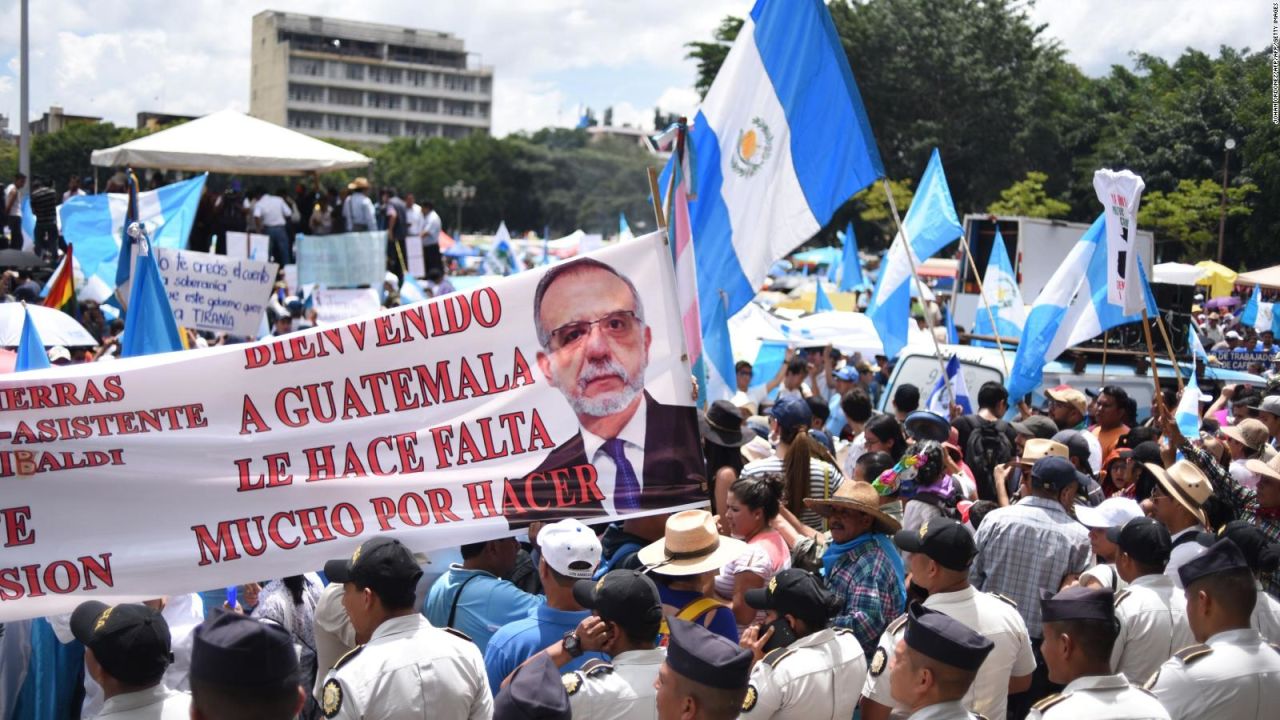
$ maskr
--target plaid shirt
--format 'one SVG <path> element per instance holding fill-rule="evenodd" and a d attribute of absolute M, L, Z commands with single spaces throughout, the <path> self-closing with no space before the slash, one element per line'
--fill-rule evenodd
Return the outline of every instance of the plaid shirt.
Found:
<path fill-rule="evenodd" d="M 994 510 L 984 518 L 976 537 L 978 552 L 970 571 L 970 582 L 981 591 L 1002 594 L 1015 601 L 1032 638 L 1039 638 L 1042 634 L 1039 590 L 1043 589 L 1056 593 L 1067 575 L 1081 573 L 1090 566 L 1091 550 L 1087 529 L 1069 516 L 1058 501 L 1037 497 L 1028 497 L 1011 506 Z"/>
<path fill-rule="evenodd" d="M 1241 485 L 1232 478 L 1230 474 L 1203 449 L 1187 442 L 1179 448 L 1181 452 L 1208 476 L 1214 487 L 1227 488 L 1230 501 L 1238 519 L 1246 521 L 1258 528 L 1274 543 L 1280 543 L 1280 518 L 1263 516 L 1255 490 Z M 1260 581 L 1264 589 L 1272 596 L 1280 600 L 1280 572 L 1260 574 Z"/>
<path fill-rule="evenodd" d="M 841 600 L 842 608 L 833 621 L 833 626 L 852 630 L 867 657 L 873 655 L 881 635 L 891 620 L 905 612 L 904 604 L 898 600 L 902 586 L 890 560 L 878 544 L 873 541 L 860 544 L 836 560 L 827 578 L 827 588 Z"/>

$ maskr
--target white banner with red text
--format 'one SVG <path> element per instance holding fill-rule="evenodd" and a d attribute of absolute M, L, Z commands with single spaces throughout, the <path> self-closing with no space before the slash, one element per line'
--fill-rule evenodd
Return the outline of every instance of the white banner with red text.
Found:
<path fill-rule="evenodd" d="M 392 533 L 418 552 L 520 533 L 530 523 L 574 516 L 590 523 L 705 505 L 707 484 L 666 236 L 657 233 L 555 265 L 495 279 L 493 285 L 259 342 L 0 376 L 0 622 L 65 612 L 91 597 L 110 603 L 209 589 L 314 570 L 377 534 Z"/>

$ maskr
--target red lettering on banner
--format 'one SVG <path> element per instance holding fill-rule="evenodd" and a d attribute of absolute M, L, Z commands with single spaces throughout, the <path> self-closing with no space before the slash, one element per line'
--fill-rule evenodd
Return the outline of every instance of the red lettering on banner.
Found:
<path fill-rule="evenodd" d="M 360 395 L 356 386 L 348 380 L 345 384 L 344 397 L 343 420 L 348 420 L 369 417 L 371 414 Z"/>
<path fill-rule="evenodd" d="M 251 478 L 251 459 L 245 458 L 234 460 L 238 473 L 238 485 L 237 492 L 245 492 L 267 488 L 291 485 L 293 477 L 291 474 L 285 474 L 290 464 L 289 452 L 266 454 L 263 459 L 267 466 L 266 475 L 258 474 L 256 478 Z"/>
<path fill-rule="evenodd" d="M 3 522 L 5 530 L 4 536 L 5 540 L 4 547 L 9 547 L 32 544 L 35 539 L 35 530 L 28 530 L 27 523 L 31 518 L 31 511 L 29 505 L 20 507 L 0 508 L 0 518 Z"/>
<path fill-rule="evenodd" d="M 439 488 L 425 490 L 430 505 L 433 518 L 437 524 L 449 522 L 460 522 L 461 518 L 452 512 L 452 496 L 447 490 Z"/>
<path fill-rule="evenodd" d="M 390 345 L 398 344 L 403 341 L 399 331 L 391 326 L 395 316 L 390 315 L 381 315 L 374 319 L 375 332 L 376 338 L 375 347 L 384 347 Z"/>
<path fill-rule="evenodd" d="M 18 600 L 25 597 L 36 598 L 51 594 L 65 594 L 99 589 L 99 583 L 106 587 L 115 587 L 110 563 L 111 553 L 103 553 L 96 556 L 86 555 L 73 560 L 57 560 L 47 564 L 0 568 L 0 601 Z"/>
<path fill-rule="evenodd" d="M 389 498 L 385 497 L 370 498 L 370 502 L 373 507 L 375 518 L 379 525 L 380 532 L 388 532 L 394 528 L 388 520 L 397 513 L 396 503 Z"/>
<path fill-rule="evenodd" d="M 279 365 L 326 357 L 333 353 L 341 354 L 344 348 L 340 330 L 336 328 L 329 328 L 317 333 L 306 335 L 292 335 L 286 339 L 273 341 L 267 344 L 245 347 L 245 369 L 255 369 L 271 365 Z"/>
<path fill-rule="evenodd" d="M 497 424 L 504 432 L 494 437 L 493 418 L 485 417 L 452 425 L 441 425 L 429 429 L 437 459 L 436 469 L 487 461 L 541 449 L 550 449 L 554 446 L 539 414 L 535 408 L 526 423 L 524 413 L 520 411 L 499 415 Z"/>
<path fill-rule="evenodd" d="M 0 451 L 0 477 L 27 476 L 42 473 L 110 466 L 125 466 L 122 448 L 105 451 L 63 451 L 59 452 L 18 450 L 12 451 Z"/>
<path fill-rule="evenodd" d="M 491 288 L 481 288 L 471 295 L 471 310 L 477 324 L 485 328 L 491 328 L 497 325 L 501 318 L 501 304 L 499 295 Z M 480 300 L 488 300 L 487 305 Z"/>
<path fill-rule="evenodd" d="M 463 486 L 466 492 L 472 515 L 474 519 L 483 519 L 500 515 L 494 503 L 493 484 L 490 480 L 481 482 L 469 483 Z"/>
<path fill-rule="evenodd" d="M 330 524 L 339 534 L 348 537 L 355 537 L 362 533 L 364 528 L 363 520 L 360 514 L 352 504 L 343 501 L 334 507 L 330 516 Z"/>
<path fill-rule="evenodd" d="M 363 532 L 364 522 L 354 505 L 343 502 L 331 508 L 321 506 L 276 513 L 264 524 L 265 516 L 260 515 L 217 522 L 212 530 L 206 525 L 191 526 L 199 554 L 198 567 L 260 555 L 271 545 L 288 551 L 299 544 L 310 545 L 334 540 L 339 536 L 354 537 Z M 285 538 L 280 526 L 288 524 L 301 534 L 296 538 Z"/>
<path fill-rule="evenodd" d="M 363 350 L 365 343 L 366 327 L 364 323 L 354 323 L 347 326 L 348 331 L 350 332 L 357 345 L 357 349 Z"/>
<path fill-rule="evenodd" d="M 428 510 L 426 501 L 416 493 L 407 493 L 402 495 L 398 503 L 398 515 L 402 522 L 411 527 L 421 527 L 427 525 L 430 521 L 430 514 Z"/>
<path fill-rule="evenodd" d="M 44 409 L 60 407 L 117 402 L 123 399 L 125 395 L 118 375 L 109 375 L 100 380 L 87 379 L 83 390 L 74 382 L 57 382 L 50 385 L 35 385 L 0 388 L 0 411 Z"/>
<path fill-rule="evenodd" d="M 269 432 L 271 429 L 264 421 L 260 413 L 251 399 L 248 395 L 244 395 L 242 403 L 242 415 L 240 435 L 245 435 L 253 433 Z M 250 424 L 255 425 L 254 429 L 249 429 Z"/>
<path fill-rule="evenodd" d="M 318 447 L 305 449 L 303 451 L 308 467 L 308 475 L 305 482 L 313 482 L 336 478 L 333 454 L 334 445 Z"/>
<path fill-rule="evenodd" d="M 297 524 L 292 513 L 280 512 L 273 515 L 271 519 L 268 523 L 268 534 L 272 543 L 283 549 L 291 549 L 295 547 L 300 543 L 300 539 L 294 539 L 291 541 L 285 541 L 279 531 L 279 526 L 282 521 L 288 521 L 296 530 Z"/>

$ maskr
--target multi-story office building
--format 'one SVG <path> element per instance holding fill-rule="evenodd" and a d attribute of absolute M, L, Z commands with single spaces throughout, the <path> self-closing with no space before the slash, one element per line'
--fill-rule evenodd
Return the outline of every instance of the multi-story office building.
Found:
<path fill-rule="evenodd" d="M 459 137 L 491 130 L 493 69 L 470 61 L 462 39 L 447 33 L 265 10 L 253 17 L 250 114 L 314 136 L 366 142 L 384 142 L 397 137 Z"/>

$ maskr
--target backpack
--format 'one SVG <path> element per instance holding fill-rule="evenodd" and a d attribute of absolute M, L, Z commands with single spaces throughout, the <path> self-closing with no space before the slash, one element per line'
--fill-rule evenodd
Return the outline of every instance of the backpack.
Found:
<path fill-rule="evenodd" d="M 976 416 L 969 416 L 974 426 L 970 434 L 964 449 L 964 460 L 972 472 L 977 486 L 979 500 L 995 500 L 994 473 L 996 467 L 1012 460 L 1015 454 L 1013 445 L 1007 434 L 1007 423 L 1000 421 L 991 422 Z"/>
<path fill-rule="evenodd" d="M 706 625 L 705 617 L 710 613 L 718 609 L 728 607 L 722 602 L 713 598 L 701 597 L 684 606 L 675 616 L 682 620 Z M 668 647 L 670 630 L 665 615 L 661 622 L 657 642 L 657 647 Z"/>
<path fill-rule="evenodd" d="M 961 493 L 958 485 L 953 482 L 952 492 L 945 498 L 929 492 L 919 492 L 909 500 L 919 501 L 938 508 L 942 516 L 957 521 L 963 523 L 963 516 L 958 507 L 958 503 L 961 499 Z"/>

